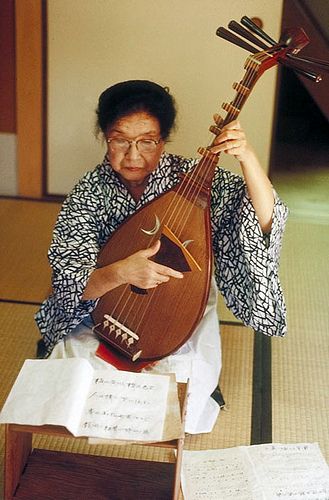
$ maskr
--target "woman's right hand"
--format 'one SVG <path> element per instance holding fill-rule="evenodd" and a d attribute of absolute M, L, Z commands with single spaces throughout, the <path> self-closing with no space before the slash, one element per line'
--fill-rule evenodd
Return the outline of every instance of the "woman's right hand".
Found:
<path fill-rule="evenodd" d="M 153 288 L 162 283 L 168 282 L 170 278 L 183 278 L 183 274 L 169 267 L 162 265 L 150 260 L 160 249 L 160 242 L 158 239 L 151 247 L 139 251 L 123 260 L 118 262 L 118 277 L 121 284 L 129 283 L 140 288 L 146 289 Z"/>
<path fill-rule="evenodd" d="M 170 278 L 175 278 L 179 279 L 183 278 L 183 274 L 169 267 L 162 265 L 150 260 L 160 249 L 160 242 L 158 239 L 151 247 L 139 251 L 124 259 L 95 270 L 91 274 L 85 289 L 83 300 L 97 299 L 109 291 L 123 284 L 130 284 L 143 289 L 149 289 L 154 288 L 160 284 L 168 282 Z"/>

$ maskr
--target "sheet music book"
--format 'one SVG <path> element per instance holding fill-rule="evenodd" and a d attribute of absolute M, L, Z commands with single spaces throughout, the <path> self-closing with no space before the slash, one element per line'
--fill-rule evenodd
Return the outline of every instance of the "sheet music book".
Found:
<path fill-rule="evenodd" d="M 182 478 L 182 488 L 185 500 L 325 500 L 329 500 L 329 469 L 317 443 L 300 443 L 296 444 L 266 444 L 223 449 L 199 451 L 183 451 Z"/>
<path fill-rule="evenodd" d="M 176 384 L 169 375 L 157 375 L 120 371 L 109 369 L 94 370 L 87 360 L 80 358 L 69 359 L 39 360 L 26 360 L 16 380 L 0 414 L 0 423 L 11 423 L 33 425 L 53 424 L 66 427 L 75 436 L 83 436 L 116 440 L 127 440 L 135 442 L 149 442 L 160 441 L 167 438 L 163 433 L 167 407 L 168 394 L 172 394 L 172 383 L 176 390 L 176 405 L 179 409 Z M 180 437 L 180 429 L 178 428 L 175 437 Z"/>

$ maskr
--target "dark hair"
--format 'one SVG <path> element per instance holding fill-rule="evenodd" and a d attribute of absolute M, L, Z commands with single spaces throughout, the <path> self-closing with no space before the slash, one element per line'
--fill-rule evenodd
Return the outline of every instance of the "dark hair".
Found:
<path fill-rule="evenodd" d="M 97 118 L 97 125 L 98 131 L 106 132 L 118 119 L 136 112 L 146 112 L 158 119 L 160 126 L 161 138 L 165 140 L 169 137 L 171 131 L 174 125 L 176 114 L 175 102 L 168 89 L 150 81 L 144 80 L 131 80 L 118 83 L 108 88 L 100 95 L 96 112 Z"/>

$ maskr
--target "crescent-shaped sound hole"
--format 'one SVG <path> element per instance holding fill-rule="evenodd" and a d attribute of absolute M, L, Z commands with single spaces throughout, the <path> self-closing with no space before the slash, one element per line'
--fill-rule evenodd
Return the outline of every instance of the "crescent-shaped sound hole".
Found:
<path fill-rule="evenodd" d="M 150 230 L 146 230 L 142 228 L 141 227 L 141 231 L 150 236 L 155 235 L 158 231 L 161 225 L 161 223 L 157 215 L 155 215 L 155 226 Z"/>

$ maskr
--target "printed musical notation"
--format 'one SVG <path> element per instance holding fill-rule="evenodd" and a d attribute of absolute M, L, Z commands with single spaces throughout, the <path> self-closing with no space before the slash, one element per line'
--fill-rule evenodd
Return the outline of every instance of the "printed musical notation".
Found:
<path fill-rule="evenodd" d="M 329 468 L 322 455 L 319 446 L 315 443 L 303 443 L 299 444 L 270 444 L 214 450 L 198 451 L 184 451 L 182 474 L 182 486 L 185 500 L 232 500 L 237 498 L 244 500 L 329 500 Z"/>

